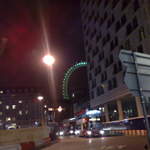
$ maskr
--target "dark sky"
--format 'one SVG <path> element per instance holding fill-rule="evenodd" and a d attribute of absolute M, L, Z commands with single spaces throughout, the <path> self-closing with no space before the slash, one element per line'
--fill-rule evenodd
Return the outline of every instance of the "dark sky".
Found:
<path fill-rule="evenodd" d="M 47 73 L 46 71 L 47 67 L 43 64 L 41 59 L 44 54 L 43 45 L 43 34 L 41 26 L 40 17 L 40 8 L 41 8 L 45 23 L 47 28 L 47 32 L 49 39 L 50 49 L 51 53 L 55 56 L 56 60 L 53 70 L 58 96 L 57 98 L 60 99 L 60 95 L 62 82 L 64 74 L 67 68 L 79 61 L 84 59 L 84 51 L 82 35 L 80 15 L 79 0 L 43 0 L 39 3 L 38 0 L 1 0 L 0 11 L 0 36 L 1 44 L 0 67 L 1 72 L 0 77 L 0 87 L 36 87 L 40 86 L 43 87 L 47 86 Z"/>

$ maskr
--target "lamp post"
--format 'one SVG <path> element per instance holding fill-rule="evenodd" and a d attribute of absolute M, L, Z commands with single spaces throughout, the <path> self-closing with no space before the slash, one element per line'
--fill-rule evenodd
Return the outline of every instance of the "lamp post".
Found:
<path fill-rule="evenodd" d="M 61 107 L 63 106 L 59 106 L 58 108 L 48 108 L 48 112 L 49 111 L 53 113 L 53 119 L 52 117 L 53 121 L 54 122 L 55 122 L 56 112 L 62 113 L 61 112 L 65 109 Z"/>
<path fill-rule="evenodd" d="M 44 100 L 44 97 L 40 95 L 40 96 L 37 97 L 37 99 L 39 102 L 39 108 L 41 120 L 42 126 L 45 124 L 43 113 L 42 101 Z"/>
<path fill-rule="evenodd" d="M 50 66 L 54 64 L 55 62 L 55 58 L 52 56 L 48 54 L 49 55 L 45 55 L 43 58 L 43 62 L 47 65 Z"/>

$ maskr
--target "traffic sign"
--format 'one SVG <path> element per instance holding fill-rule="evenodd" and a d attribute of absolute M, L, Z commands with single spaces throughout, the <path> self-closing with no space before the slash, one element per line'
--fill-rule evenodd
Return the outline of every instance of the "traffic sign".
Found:
<path fill-rule="evenodd" d="M 126 71 L 124 79 L 125 82 L 130 91 L 136 96 L 140 96 L 140 91 L 142 92 L 145 97 L 150 97 L 150 55 L 141 53 L 134 52 L 126 50 L 121 50 L 119 57 L 121 61 L 126 67 Z M 137 77 L 138 75 L 138 81 Z M 138 82 L 139 79 L 139 82 L 138 84 Z M 140 86 L 140 88 L 138 87 Z"/>

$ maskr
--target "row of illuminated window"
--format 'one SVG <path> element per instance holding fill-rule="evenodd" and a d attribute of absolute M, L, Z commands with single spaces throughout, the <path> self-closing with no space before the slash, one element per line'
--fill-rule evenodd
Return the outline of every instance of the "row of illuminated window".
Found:
<path fill-rule="evenodd" d="M 94 99 L 95 97 L 102 95 L 105 93 L 105 90 L 107 88 L 107 91 L 109 91 L 115 88 L 117 88 L 117 80 L 116 80 L 116 77 L 113 77 L 112 79 L 108 80 L 107 84 L 104 85 L 104 84 L 101 84 L 101 85 L 96 87 L 97 84 L 96 84 L 96 79 L 95 80 L 93 80 L 93 82 L 92 82 L 92 87 L 96 87 L 96 91 L 95 92 L 93 90 L 91 91 L 91 99 Z M 107 85 L 107 86 L 106 86 Z"/>
<path fill-rule="evenodd" d="M 22 104 L 22 100 L 19 100 L 18 103 L 21 104 Z M 1 102 L 0 100 L 0 105 L 3 104 L 2 100 Z M 16 105 L 11 105 L 14 106 Z"/>
<path fill-rule="evenodd" d="M 119 120 L 119 109 L 122 110 L 124 120 L 125 119 L 127 119 L 133 117 L 137 117 L 138 115 L 137 107 L 135 97 L 126 97 L 120 101 L 121 104 L 122 105 L 118 106 L 122 108 L 118 108 L 117 101 L 112 101 L 107 104 L 108 115 L 109 121 L 112 121 Z M 102 114 L 104 118 L 101 121 L 105 122 L 106 121 L 105 114 L 105 113 L 101 113 L 100 117 L 103 117 L 101 116 Z M 147 110 L 149 110 L 150 106 L 150 105 L 147 105 Z M 150 110 L 149 113 L 147 114 L 150 114 Z M 105 108 L 104 111 L 105 112 Z"/>
<path fill-rule="evenodd" d="M 108 17 L 109 15 L 108 16 L 107 11 L 105 12 L 104 13 L 103 17 L 100 18 L 100 14 L 99 11 L 95 10 L 97 9 L 92 9 L 92 5 L 93 6 L 91 2 L 91 9 L 89 9 L 93 11 L 87 11 L 87 8 L 89 7 L 84 7 L 81 12 L 83 15 L 84 20 L 87 20 L 88 22 L 92 20 L 94 20 L 94 22 L 98 22 L 96 21 L 100 20 L 100 24 L 103 24 Z M 134 0 L 132 3 L 132 8 L 134 11 L 135 13 L 140 7 L 140 5 L 138 0 Z M 127 9 L 127 7 L 131 2 L 131 0 L 123 0 L 122 2 L 121 11 L 123 11 L 126 7 Z M 116 7 L 120 0 L 113 0 L 112 3 L 112 9 L 114 9 Z M 105 5 L 109 3 L 107 2 L 109 1 L 105 0 L 106 4 L 105 2 L 104 8 L 108 5 Z M 111 24 L 111 23 L 110 19 L 107 24 Z M 97 3 L 97 8 L 99 7 L 99 3 Z"/>
<path fill-rule="evenodd" d="M 122 100 L 121 101 L 121 107 L 123 108 L 121 108 L 123 112 L 123 118 L 137 117 L 138 116 L 136 104 L 135 97 L 127 97 Z M 117 107 L 117 102 L 115 101 L 112 102 L 108 103 L 108 111 L 109 119 L 110 121 L 119 120 L 119 113 L 118 109 L 121 109 Z"/>
<path fill-rule="evenodd" d="M 136 16 L 135 16 L 132 21 L 132 23 L 129 23 L 126 27 L 126 35 L 128 36 L 138 25 L 138 21 Z M 119 29 L 125 25 L 127 20 L 126 15 L 122 15 L 121 19 L 116 22 L 115 29 L 116 32 L 120 30 Z M 97 31 L 95 28 L 93 32 L 91 32 L 90 39 L 93 39 L 91 38 L 96 37 L 96 43 L 98 43 L 102 37 L 102 35 L 100 31 L 97 32 Z M 103 37 L 102 42 L 103 47 L 110 39 L 111 36 L 108 32 L 107 36 Z M 88 36 L 91 30 L 91 28 L 90 28 L 86 30 L 87 23 L 86 25 L 85 23 L 84 27 L 83 27 L 86 32 L 86 36 Z M 112 15 L 110 20 L 108 22 L 107 27 L 110 27 L 110 22 L 112 22 L 113 23 L 115 19 L 114 20 L 114 15 Z M 85 45 L 88 45 L 89 43 L 87 39 L 85 42 Z M 88 52 L 91 50 L 90 46 L 89 44 Z"/>
<path fill-rule="evenodd" d="M 89 80 L 91 80 L 101 73 L 101 82 L 103 82 L 107 80 L 107 72 L 105 71 L 102 72 L 102 69 L 100 64 L 95 68 L 94 73 L 95 77 L 92 77 L 92 73 L 90 71 L 89 76 Z M 105 68 L 109 66 L 110 65 L 113 64 L 113 71 L 112 70 L 112 74 L 116 74 L 120 72 L 121 70 L 122 72 L 123 67 L 122 69 L 122 65 L 120 61 L 114 63 L 114 65 L 113 63 L 113 59 L 110 57 L 112 59 L 107 60 L 106 58 L 107 61 L 105 63 Z M 96 86 L 92 86 L 93 88 Z"/>
<path fill-rule="evenodd" d="M 4 90 L 0 89 L 0 94 L 7 93 L 21 93 L 34 92 L 38 92 L 39 90 L 40 89 L 30 88 L 27 88 L 23 89 L 6 89 Z"/>
<path fill-rule="evenodd" d="M 110 43 L 110 51 L 115 50 L 113 49 L 119 45 L 119 41 L 117 35 Z M 139 32 L 139 36 L 138 39 L 139 37 L 139 42 L 145 39 L 146 37 L 145 31 L 143 26 L 141 26 L 138 31 Z M 96 48 L 92 51 L 92 55 L 93 57 L 97 55 L 100 51 L 99 47 L 97 45 Z M 108 43 L 110 39 L 110 35 L 108 33 L 105 40 L 105 37 L 102 41 L 102 43 L 103 47 L 106 43 L 107 41 Z M 127 49 L 129 49 L 129 45 L 130 45 L 129 41 L 127 40 L 124 45 L 126 46 L 123 46 Z M 100 52 L 103 54 L 100 54 L 99 58 L 100 57 L 99 61 L 100 60 L 104 58 L 104 52 Z M 131 33 L 131 31 L 134 31 L 130 29 L 132 28 L 129 28 L 130 32 L 128 31 L 128 27 L 127 29 L 127 33 Z M 92 49 L 92 47 L 88 47 L 90 48 L 89 51 L 89 53 Z M 90 58 L 88 58 L 87 61 L 90 62 Z"/>
<path fill-rule="evenodd" d="M 23 115 L 23 112 L 24 111 L 20 110 L 18 112 L 19 115 Z M 25 114 L 27 115 L 29 112 L 27 109 L 24 113 Z M 0 112 L 0 116 L 1 116 L 6 113 Z"/>

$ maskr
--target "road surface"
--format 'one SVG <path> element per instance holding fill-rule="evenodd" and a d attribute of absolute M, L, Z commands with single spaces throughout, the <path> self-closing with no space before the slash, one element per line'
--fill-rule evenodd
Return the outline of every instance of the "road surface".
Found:
<path fill-rule="evenodd" d="M 69 137 L 61 138 L 59 142 L 41 150 L 144 150 L 144 144 L 146 143 L 146 139 L 145 137 L 135 136 L 117 136 L 115 137 L 111 137 L 93 138 L 85 138 L 73 137 Z"/>

